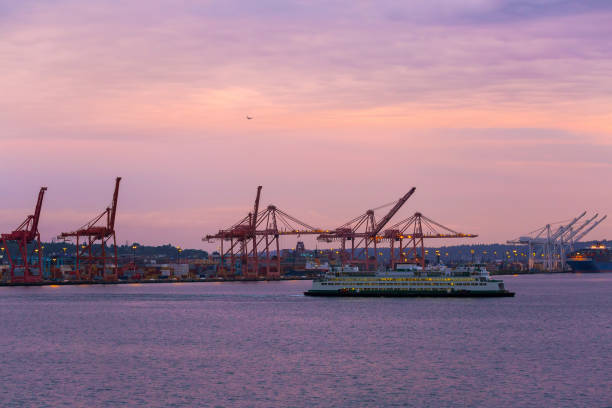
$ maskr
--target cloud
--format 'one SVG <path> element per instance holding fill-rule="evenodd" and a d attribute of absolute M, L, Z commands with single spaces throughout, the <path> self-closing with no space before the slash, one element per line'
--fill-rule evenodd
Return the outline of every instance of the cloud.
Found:
<path fill-rule="evenodd" d="M 241 17 L 217 19 L 214 14 L 186 15 L 183 8 L 165 15 L 161 3 L 145 14 L 137 6 L 100 5 L 66 3 L 34 12 L 25 24 L 6 31 L 2 52 L 6 57 L 3 83 L 11 96 L 33 108 L 53 102 L 64 106 L 74 101 L 79 114 L 88 116 L 112 106 L 141 104 L 144 116 L 162 105 L 176 109 L 185 108 L 215 109 L 225 99 L 225 108 L 262 105 L 278 109 L 325 110 L 339 107 L 358 109 L 401 104 L 414 99 L 427 106 L 543 105 L 563 99 L 575 102 L 607 100 L 612 86 L 609 79 L 611 44 L 603 39 L 612 34 L 607 24 L 608 15 L 583 15 L 543 20 L 535 24 L 487 26 L 390 26 L 383 20 L 337 24 L 333 21 L 318 23 L 299 18 L 277 21 L 274 5 L 258 19 L 245 20 Z M 458 2 L 447 1 L 440 4 L 458 6 Z M 574 27 L 571 33 L 564 30 L 565 25 Z M 476 5 L 493 3 L 476 0 Z M 91 101 L 85 105 L 80 102 L 85 98 Z"/>
<path fill-rule="evenodd" d="M 480 227 L 483 238 L 503 240 L 514 226 L 512 222 L 487 223 L 476 216 L 484 211 L 489 222 L 495 215 L 527 211 L 526 224 L 557 210 L 563 218 L 587 199 L 602 208 L 611 199 L 592 172 L 609 173 L 612 139 L 612 49 L 609 5 L 595 1 L 474 1 L 288 2 L 112 1 L 54 1 L 0 2 L 0 122 L 0 164 L 7 169 L 20 169 L 19 179 L 0 178 L 5 208 L 26 209 L 40 184 L 49 184 L 49 216 L 70 207 L 78 214 L 93 213 L 108 202 L 110 185 L 116 174 L 126 177 L 120 204 L 127 234 L 167 243 L 166 235 L 188 231 L 195 246 L 202 231 L 226 226 L 225 217 L 210 209 L 250 205 L 253 187 L 264 183 L 269 200 L 313 224 L 333 224 L 393 198 L 414 184 L 419 188 L 413 205 L 437 215 L 443 223 Z M 560 203 L 553 211 L 539 203 Z M 201 207 L 205 224 L 196 215 Z"/>
<path fill-rule="evenodd" d="M 429 24 L 464 25 L 506 23 L 518 22 L 589 13 L 606 12 L 612 10 L 612 5 L 607 0 L 589 0 L 577 2 L 569 0 L 476 0 L 468 1 L 446 0 L 436 0 L 432 1 L 424 1 L 402 2 L 390 1 L 378 2 L 380 8 L 390 21 Z"/>

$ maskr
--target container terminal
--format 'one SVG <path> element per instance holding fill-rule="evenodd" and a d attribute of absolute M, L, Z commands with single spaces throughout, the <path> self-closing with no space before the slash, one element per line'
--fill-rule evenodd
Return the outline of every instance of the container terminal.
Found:
<path fill-rule="evenodd" d="M 565 262 L 568 254 L 576 259 L 587 244 L 578 241 L 607 218 L 596 215 L 580 223 L 586 212 L 568 222 L 553 228 L 550 223 L 531 234 L 503 244 L 426 247 L 425 241 L 460 238 L 473 240 L 478 234 L 455 231 L 418 212 L 398 222 L 390 221 L 416 191 L 415 186 L 393 202 L 371 209 L 333 228 L 314 227 L 274 205 L 260 207 L 262 187 L 257 188 L 252 211 L 229 227 L 204 236 L 203 241 L 217 243 L 220 250 L 210 253 L 199 250 L 187 250 L 177 246 L 149 247 L 137 244 L 118 245 L 115 227 L 118 206 L 121 177 L 116 177 L 110 205 L 79 227 L 57 234 L 57 242 L 42 243 L 38 228 L 47 187 L 40 187 L 33 213 L 14 230 L 0 235 L 0 285 L 24 285 L 143 282 L 310 279 L 326 274 L 333 268 L 349 267 L 368 272 L 393 269 L 399 264 L 424 268 L 431 265 L 444 265 L 455 267 L 467 264 L 483 263 L 491 274 L 571 271 L 571 262 Z M 300 236 L 315 236 L 317 242 L 333 248 L 307 249 Z M 293 249 L 280 248 L 280 237 L 295 236 L 298 240 Z M 604 243 L 596 243 L 599 252 L 609 254 Z M 376 212 L 384 209 L 385 213 L 380 218 Z"/>

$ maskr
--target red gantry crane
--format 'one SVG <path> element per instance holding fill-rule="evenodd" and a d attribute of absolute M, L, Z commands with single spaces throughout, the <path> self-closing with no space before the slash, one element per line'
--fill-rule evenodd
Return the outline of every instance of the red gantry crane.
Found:
<path fill-rule="evenodd" d="M 324 231 L 311 226 L 284 212 L 273 205 L 269 205 L 265 210 L 259 211 L 259 206 L 262 186 L 258 186 L 253 211 L 229 228 L 220 231 L 216 234 L 206 236 L 202 240 L 208 242 L 219 239 L 221 258 L 219 274 L 224 277 L 235 276 L 239 266 L 242 278 L 247 279 L 255 279 L 263 275 L 268 279 L 279 279 L 281 271 L 281 263 L 279 237 L 285 235 L 319 234 Z M 229 248 L 224 249 L 224 242 L 229 242 Z M 229 260 L 228 270 L 224 269 Z"/>
<path fill-rule="evenodd" d="M 378 222 L 375 217 L 375 210 L 388 206 L 389 204 L 373 209 L 367 211 L 361 215 L 351 220 L 332 231 L 321 234 L 317 239 L 321 241 L 327 242 L 340 241 L 340 253 L 343 266 L 345 263 L 358 264 L 363 264 L 366 270 L 379 267 L 376 254 L 377 250 L 377 244 L 382 238 L 379 234 L 385 226 L 417 189 L 413 187 L 403 196 L 396 201 L 390 211 L 381 219 Z M 370 259 L 369 249 L 374 249 L 374 259 Z M 347 249 L 347 241 L 351 242 L 350 253 Z"/>
<path fill-rule="evenodd" d="M 10 277 L 12 283 L 32 283 L 42 281 L 42 252 L 38 227 L 44 195 L 48 187 L 41 187 L 33 216 L 29 215 L 24 222 L 17 227 L 18 228 L 10 233 L 0 235 L 7 255 L 10 266 Z M 12 258 L 9 243 L 16 243 L 18 247 L 18 258 Z"/>
<path fill-rule="evenodd" d="M 417 211 L 414 215 L 397 223 L 384 232 L 383 239 L 390 241 L 390 246 L 391 268 L 394 268 L 395 264 L 409 261 L 418 263 L 425 268 L 425 256 L 424 239 L 437 238 L 473 238 L 479 236 L 475 234 L 460 233 L 444 226 L 426 217 Z M 394 245 L 397 241 L 399 245 L 399 251 L 396 253 Z M 409 242 L 404 244 L 405 239 Z M 407 250 L 410 254 L 405 254 Z"/>
<path fill-rule="evenodd" d="M 72 238 L 76 239 L 76 279 L 79 280 L 83 279 L 88 280 L 100 279 L 107 280 L 116 280 L 118 271 L 117 250 L 115 231 L 115 224 L 119 187 L 121 177 L 117 177 L 111 206 L 106 208 L 103 212 L 76 231 L 61 233 L 58 238 L 66 240 Z M 107 245 L 111 239 L 113 247 L 108 253 L 107 249 Z M 98 225 L 102 221 L 103 225 Z"/>

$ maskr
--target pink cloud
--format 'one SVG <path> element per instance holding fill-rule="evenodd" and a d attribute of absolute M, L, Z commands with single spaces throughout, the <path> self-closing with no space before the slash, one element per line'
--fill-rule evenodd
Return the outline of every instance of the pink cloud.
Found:
<path fill-rule="evenodd" d="M 123 176 L 119 218 L 121 237 L 154 243 L 183 240 L 184 246 L 200 246 L 199 236 L 230 224 L 247 212 L 255 185 L 264 184 L 264 197 L 311 223 L 332 227 L 369 208 L 397 197 L 414 184 L 418 191 L 406 208 L 407 214 L 417 209 L 459 229 L 480 234 L 483 241 L 503 241 L 552 219 L 564 219 L 585 208 L 611 213 L 612 193 L 600 187 L 611 175 L 612 96 L 609 9 L 591 3 L 579 14 L 563 9 L 539 8 L 526 17 L 515 11 L 512 1 L 447 1 L 417 2 L 411 10 L 386 1 L 373 8 L 365 3 L 336 2 L 306 6 L 296 3 L 260 2 L 243 10 L 230 3 L 203 7 L 200 2 L 79 2 L 25 3 L 0 24 L 0 89 L 0 122 L 0 164 L 5 174 L 19 168 L 19 178 L 1 178 L 4 212 L 0 213 L 0 229 L 12 227 L 14 215 L 27 210 L 39 185 L 50 186 L 43 232 L 50 238 L 81 215 L 94 214 L 107 204 L 114 176 Z M 604 224 L 593 234 L 610 235 L 612 230 Z"/>

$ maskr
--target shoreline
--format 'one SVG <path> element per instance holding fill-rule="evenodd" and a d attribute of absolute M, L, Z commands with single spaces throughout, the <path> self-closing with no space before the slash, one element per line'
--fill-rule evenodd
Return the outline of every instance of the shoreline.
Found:
<path fill-rule="evenodd" d="M 214 282 L 218 283 L 227 282 L 267 282 L 286 281 L 307 280 L 311 280 L 314 278 L 302 277 L 291 277 L 289 278 L 270 279 L 262 278 L 253 279 L 229 278 L 222 278 L 188 279 L 178 280 L 158 279 L 106 281 L 99 280 L 91 281 L 48 281 L 27 283 L 21 282 L 12 283 L 6 282 L 0 282 L 0 287 L 28 287 L 51 286 L 93 285 L 110 285 L 133 284 L 137 283 L 142 284 L 171 283 L 209 283 Z"/>
<path fill-rule="evenodd" d="M 255 279 L 231 278 L 213 278 L 176 280 L 160 279 L 132 280 L 104 281 L 100 280 L 90 281 L 46 281 L 30 283 L 16 282 L 18 283 L 0 282 L 0 287 L 29 287 L 52 286 L 94 285 L 112 285 L 135 284 L 150 284 L 173 283 L 212 283 L 235 282 L 268 282 L 291 281 L 313 280 L 316 277 L 307 277 L 293 276 L 291 277 L 283 277 L 276 279 L 257 278 Z M 545 272 L 515 273 L 504 271 L 504 273 L 491 274 L 491 276 L 510 276 L 533 275 L 537 275 L 578 274 L 573 272 Z"/>

